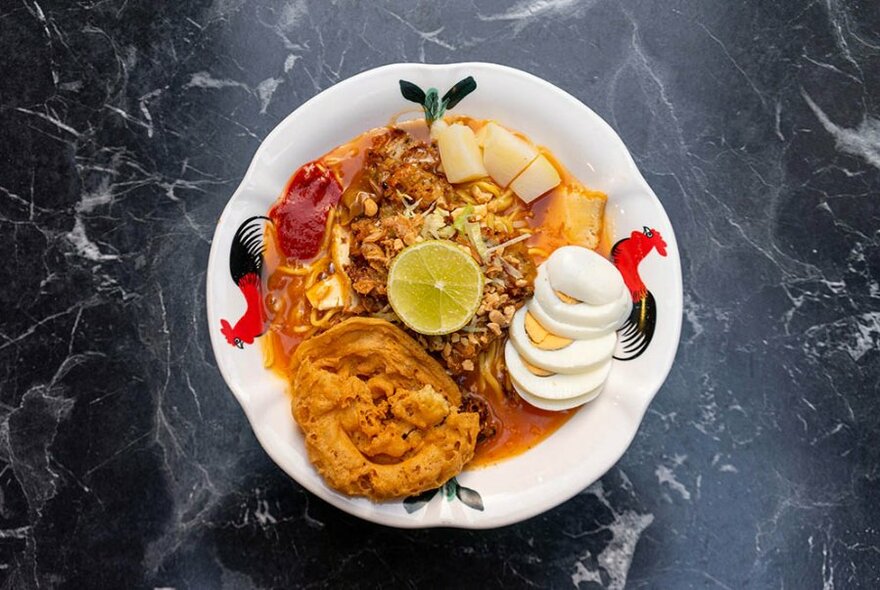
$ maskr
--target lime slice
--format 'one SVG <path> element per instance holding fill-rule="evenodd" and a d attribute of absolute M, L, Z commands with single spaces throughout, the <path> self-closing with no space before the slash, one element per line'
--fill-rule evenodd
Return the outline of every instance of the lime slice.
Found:
<path fill-rule="evenodd" d="M 390 304 L 402 321 L 414 331 L 427 335 L 438 335 L 451 333 L 465 326 L 475 314 L 482 300 L 483 278 L 481 269 L 471 256 L 450 241 L 430 240 L 407 247 L 393 260 L 388 277 L 387 292 Z"/>

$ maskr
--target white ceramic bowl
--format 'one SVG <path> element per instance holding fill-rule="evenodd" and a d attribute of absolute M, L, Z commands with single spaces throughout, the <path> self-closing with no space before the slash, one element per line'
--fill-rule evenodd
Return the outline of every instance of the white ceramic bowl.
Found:
<path fill-rule="evenodd" d="M 636 433 L 648 405 L 664 381 L 672 365 L 679 340 L 682 311 L 682 287 L 679 255 L 672 227 L 659 200 L 642 177 L 622 141 L 606 122 L 574 97 L 542 79 L 515 69 L 487 63 L 465 63 L 445 65 L 395 64 L 363 72 L 320 93 L 285 118 L 260 145 L 245 176 L 220 217 L 213 240 L 207 272 L 207 311 L 212 345 L 220 371 L 243 408 L 260 443 L 275 462 L 305 488 L 342 510 L 373 522 L 404 528 L 443 526 L 488 529 L 521 521 L 561 504 L 602 476 L 623 454 Z M 232 238 L 240 224 L 250 216 L 265 215 L 296 168 L 368 129 L 387 124 L 391 116 L 415 106 L 402 98 L 397 81 L 404 78 L 424 88 L 437 87 L 441 93 L 469 74 L 479 85 L 451 113 L 499 120 L 545 146 L 582 182 L 609 194 L 606 212 L 615 242 L 646 226 L 660 232 L 666 243 L 667 256 L 651 251 L 637 269 L 657 304 L 657 320 L 653 341 L 637 359 L 615 362 L 604 391 L 549 438 L 523 454 L 489 467 L 464 472 L 457 477 L 459 485 L 477 491 L 482 501 L 482 510 L 475 509 L 446 489 L 425 504 L 407 506 L 400 502 L 376 503 L 339 494 L 326 486 L 307 458 L 301 434 L 292 418 L 286 382 L 264 368 L 259 342 L 240 348 L 230 345 L 221 333 L 221 317 L 234 321 L 246 311 L 242 293 L 230 279 L 229 255 Z M 474 494 L 461 494 L 473 504 Z"/>

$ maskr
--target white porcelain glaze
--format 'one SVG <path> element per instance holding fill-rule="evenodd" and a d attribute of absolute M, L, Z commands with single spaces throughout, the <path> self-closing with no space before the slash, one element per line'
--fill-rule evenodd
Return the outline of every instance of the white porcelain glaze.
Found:
<path fill-rule="evenodd" d="M 207 311 L 212 344 L 219 369 L 247 415 L 259 441 L 273 460 L 302 486 L 337 507 L 359 517 L 382 524 L 407 528 L 441 526 L 487 528 L 510 524 L 538 514 L 564 502 L 603 475 L 622 455 L 635 435 L 646 408 L 662 384 L 673 363 L 681 329 L 682 290 L 679 254 L 672 228 L 660 202 L 640 174 L 620 138 L 598 115 L 567 93 L 537 77 L 515 69 L 484 63 L 464 63 L 445 65 L 395 64 L 364 72 L 327 89 L 290 114 L 266 137 L 218 222 L 209 259 L 207 277 Z M 629 362 L 615 361 L 602 394 L 578 412 L 567 424 L 529 452 L 495 465 L 462 473 L 457 479 L 461 485 L 480 492 L 485 510 L 477 511 L 456 500 L 448 501 L 439 494 L 421 509 L 409 514 L 400 502 L 379 504 L 338 494 L 326 486 L 308 461 L 300 433 L 291 417 L 285 381 L 264 368 L 259 342 L 242 349 L 229 345 L 220 332 L 220 318 L 238 317 L 245 309 L 241 293 L 229 278 L 228 259 L 232 237 L 244 218 L 265 214 L 296 168 L 368 129 L 386 124 L 392 116 L 415 106 L 401 97 L 397 80 L 406 78 L 424 88 L 437 87 L 441 93 L 469 74 L 475 78 L 479 87 L 454 109 L 454 113 L 499 120 L 547 147 L 581 182 L 610 194 L 606 211 L 617 241 L 646 226 L 659 230 L 667 243 L 667 256 L 650 255 L 639 265 L 639 273 L 657 301 L 658 318 L 653 341 L 643 355 Z"/>

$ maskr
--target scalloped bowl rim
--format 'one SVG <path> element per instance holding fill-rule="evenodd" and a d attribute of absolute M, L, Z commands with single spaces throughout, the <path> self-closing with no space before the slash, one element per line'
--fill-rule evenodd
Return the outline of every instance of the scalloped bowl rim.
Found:
<path fill-rule="evenodd" d="M 642 176 L 626 146 L 610 125 L 577 98 L 535 75 L 511 67 L 482 62 L 466 62 L 449 64 L 391 64 L 367 70 L 331 86 L 305 102 L 281 121 L 261 142 L 241 182 L 227 203 L 218 221 L 210 252 L 206 277 L 206 302 L 210 338 L 218 369 L 243 409 L 258 440 L 270 457 L 298 483 L 325 501 L 351 514 L 376 523 L 401 528 L 447 527 L 481 529 L 504 526 L 536 516 L 565 502 L 596 481 L 618 461 L 632 442 L 649 404 L 663 384 L 673 364 L 680 337 L 683 307 L 681 268 L 677 244 L 669 219 L 658 198 Z M 242 219 L 231 219 L 239 211 L 243 194 L 260 183 L 254 176 L 259 164 L 277 155 L 269 149 L 320 104 L 342 97 L 343 93 L 359 89 L 363 92 L 375 87 L 374 82 L 391 77 L 419 77 L 420 73 L 450 76 L 451 72 L 473 73 L 480 84 L 480 74 L 496 75 L 509 79 L 511 84 L 520 83 L 581 117 L 578 122 L 599 131 L 609 143 L 604 145 L 620 160 L 620 190 L 634 191 L 649 199 L 658 217 L 650 221 L 664 227 L 663 236 L 667 244 L 667 256 L 662 260 L 670 265 L 662 271 L 670 282 L 666 304 L 668 313 L 666 331 L 665 351 L 651 366 L 650 382 L 639 389 L 639 403 L 628 408 L 632 418 L 624 435 L 619 437 L 613 450 L 600 453 L 589 469 L 573 470 L 558 477 L 555 485 L 542 485 L 542 500 L 504 511 L 498 514 L 454 512 L 442 508 L 429 516 L 389 513 L 362 499 L 354 499 L 337 493 L 326 486 L 317 474 L 294 472 L 289 463 L 291 449 L 277 439 L 277 434 L 263 427 L 261 409 L 253 404 L 246 386 L 234 375 L 232 366 L 223 360 L 225 348 L 230 348 L 217 328 L 218 316 L 218 281 L 231 283 L 226 275 L 228 248 L 219 248 L 221 234 L 233 232 Z M 516 458 L 464 473 L 486 473 Z M 469 114 L 466 98 L 456 109 L 456 113 Z M 609 194 L 609 206 L 616 197 L 607 187 L 596 186 Z M 367 129 L 370 125 L 353 130 L 349 138 Z M 534 448 L 551 444 L 555 434 Z M 538 143 L 549 144 L 545 137 L 533 137 Z M 394 108 L 388 108 L 388 118 L 395 114 Z M 290 174 L 307 159 L 289 169 Z M 521 125 L 510 121 L 512 127 L 522 129 Z M 328 150 L 315 152 L 314 158 Z M 275 196 L 282 190 L 276 185 Z M 571 171 L 573 166 L 562 160 Z M 573 418 L 560 431 L 572 424 Z M 558 153 L 556 145 L 550 151 Z"/>

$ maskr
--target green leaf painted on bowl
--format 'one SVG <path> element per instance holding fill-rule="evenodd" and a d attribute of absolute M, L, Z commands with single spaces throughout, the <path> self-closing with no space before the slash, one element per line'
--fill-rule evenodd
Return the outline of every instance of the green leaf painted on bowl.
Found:
<path fill-rule="evenodd" d="M 440 488 L 435 488 L 414 496 L 407 497 L 403 502 L 404 507 L 408 513 L 412 513 L 422 508 L 436 495 Z"/>
<path fill-rule="evenodd" d="M 480 511 L 484 511 L 484 505 L 480 494 L 473 489 L 461 486 L 454 477 L 441 486 L 404 499 L 403 504 L 406 511 L 411 514 L 419 510 L 428 504 L 438 493 L 449 502 L 456 498 L 469 508 Z"/>
<path fill-rule="evenodd" d="M 442 104 L 439 95 L 439 91 L 435 88 L 432 87 L 427 90 L 424 105 L 426 116 L 430 122 L 441 117 L 443 112 L 445 109 Z"/>
<path fill-rule="evenodd" d="M 424 91 L 414 83 L 404 80 L 399 80 L 401 94 L 407 100 L 419 104 L 423 107 L 426 119 L 429 125 L 443 116 L 446 110 L 454 108 L 460 101 L 477 88 L 477 83 L 471 75 L 458 82 L 444 94 L 441 99 L 439 92 L 435 87 Z"/>
<path fill-rule="evenodd" d="M 447 501 L 451 501 L 455 497 L 458 486 L 458 484 L 455 478 L 452 478 L 443 485 L 443 492 L 445 497 Z"/>
<path fill-rule="evenodd" d="M 442 99 L 446 109 L 453 109 L 462 99 L 475 90 L 477 86 L 476 82 L 472 76 L 468 76 L 468 77 L 458 82 L 451 88 L 447 92 Z"/>
<path fill-rule="evenodd" d="M 426 96 L 424 91 L 416 85 L 410 82 L 401 79 L 399 82 L 401 93 L 405 99 L 420 105 L 424 105 Z"/>
<path fill-rule="evenodd" d="M 482 511 L 485 509 L 480 494 L 474 490 L 463 486 L 458 486 L 456 493 L 458 499 L 467 506 L 475 510 Z"/>

